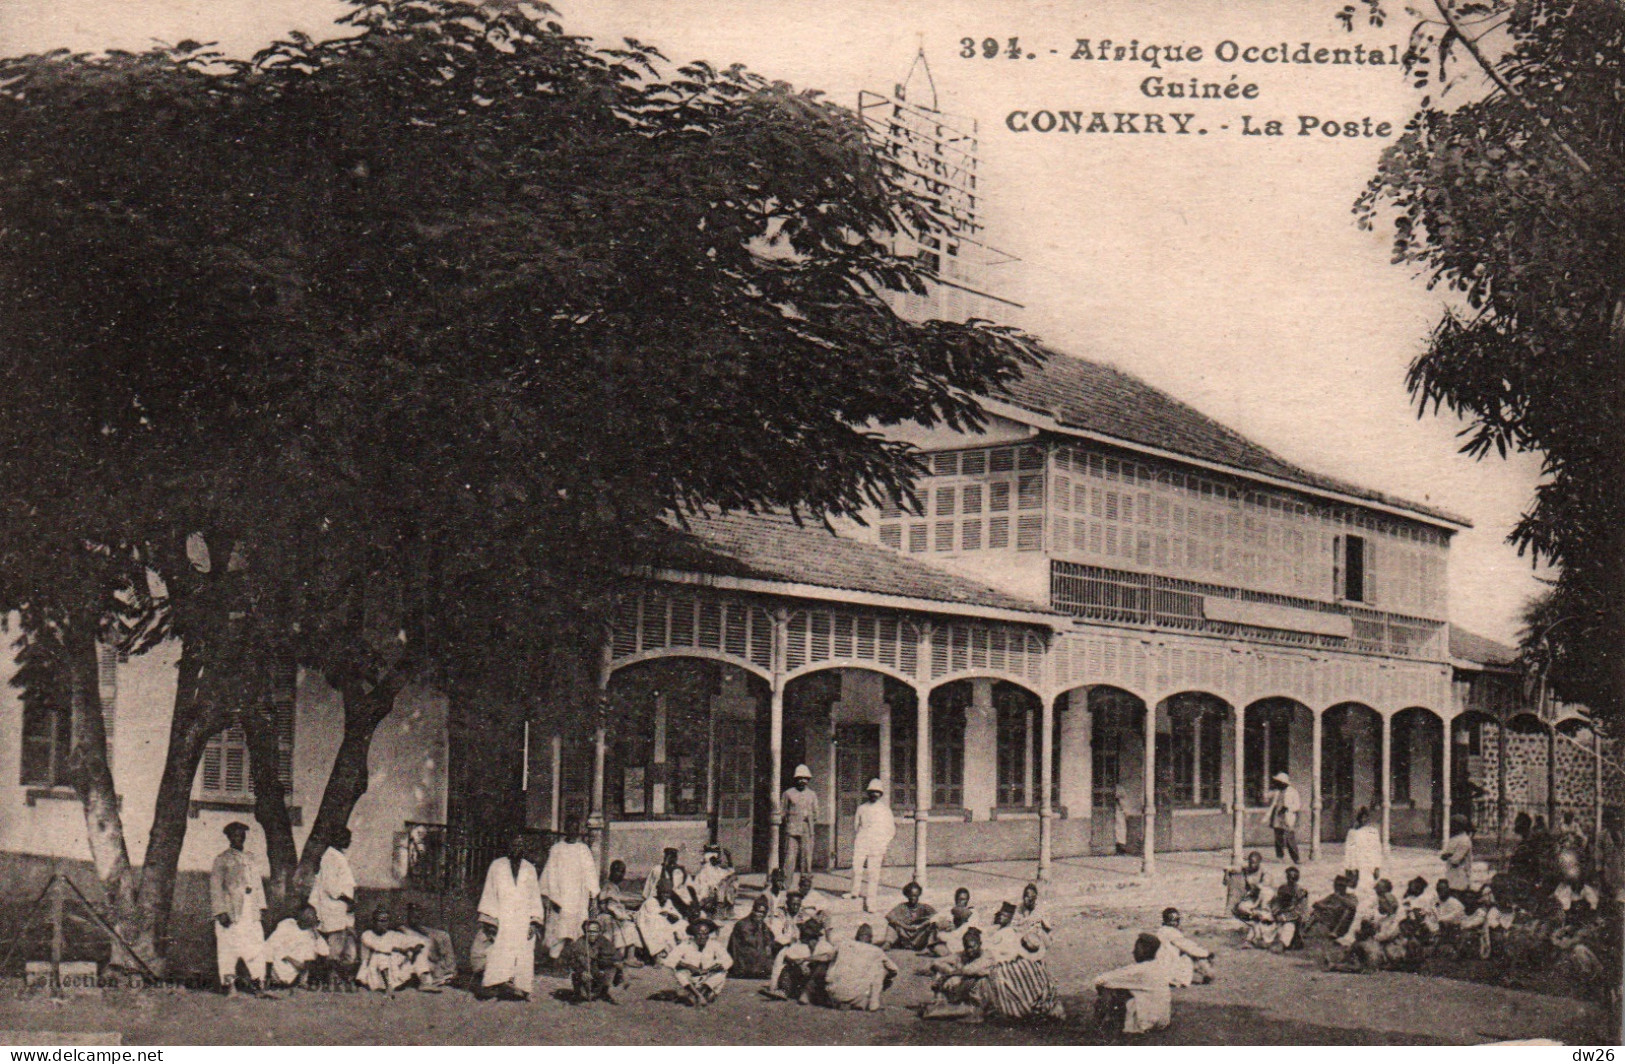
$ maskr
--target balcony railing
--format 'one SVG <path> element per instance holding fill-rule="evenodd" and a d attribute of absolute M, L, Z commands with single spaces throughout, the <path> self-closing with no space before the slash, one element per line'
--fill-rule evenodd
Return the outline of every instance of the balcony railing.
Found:
<path fill-rule="evenodd" d="M 1401 617 L 1374 610 L 1199 583 L 1156 575 L 1108 569 L 1062 561 L 1051 561 L 1051 605 L 1059 611 L 1091 620 L 1166 628 L 1266 642 L 1401 657 L 1439 656 L 1442 623 Z M 1214 597 L 1336 618 L 1347 618 L 1353 629 L 1347 636 L 1285 628 L 1265 627 L 1208 618 L 1204 602 Z"/>
<path fill-rule="evenodd" d="M 404 879 L 407 885 L 416 889 L 437 893 L 447 893 L 464 889 L 479 889 L 487 870 L 496 857 L 505 854 L 512 831 L 499 829 L 476 829 L 421 822 L 405 822 L 406 864 Z M 528 843 L 525 856 L 540 868 L 551 845 L 552 834 L 544 831 L 524 830 Z"/>

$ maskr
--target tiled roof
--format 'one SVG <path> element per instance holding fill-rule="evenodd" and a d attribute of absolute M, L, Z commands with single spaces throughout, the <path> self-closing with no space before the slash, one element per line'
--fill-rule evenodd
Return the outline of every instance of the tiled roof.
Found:
<path fill-rule="evenodd" d="M 811 520 L 799 526 L 791 517 L 779 514 L 707 513 L 687 516 L 687 529 L 670 519 L 670 541 L 663 546 L 660 568 L 697 572 L 710 575 L 754 579 L 968 606 L 1051 615 L 1049 608 L 898 555 L 879 546 L 836 535 Z"/>
<path fill-rule="evenodd" d="M 1518 656 L 1516 649 L 1451 624 L 1449 628 L 1449 651 L 1452 658 L 1494 667 L 1511 667 L 1516 665 Z"/>
<path fill-rule="evenodd" d="M 1038 367 L 1027 367 L 1023 377 L 1007 386 L 1007 398 L 1016 405 L 1070 427 L 1215 463 L 1246 473 L 1260 474 L 1312 488 L 1342 494 L 1462 525 L 1470 523 L 1448 511 L 1394 497 L 1313 472 L 1289 462 L 1162 391 L 1114 367 L 1055 352 L 1049 352 Z"/>

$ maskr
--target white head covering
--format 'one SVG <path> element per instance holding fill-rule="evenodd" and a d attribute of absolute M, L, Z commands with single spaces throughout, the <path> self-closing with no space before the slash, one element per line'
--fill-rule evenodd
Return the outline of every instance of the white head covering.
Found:
<path fill-rule="evenodd" d="M 809 768 L 804 763 L 797 766 L 792 774 L 792 779 L 800 779 L 804 778 L 808 779 L 812 779 L 812 774 Z"/>
<path fill-rule="evenodd" d="M 882 781 L 878 778 L 872 778 L 869 782 L 865 789 L 866 792 L 877 792 L 884 793 L 884 787 Z"/>
<path fill-rule="evenodd" d="M 1273 777 L 1273 781 L 1285 785 L 1290 784 L 1290 778 L 1286 772 L 1278 772 Z"/>

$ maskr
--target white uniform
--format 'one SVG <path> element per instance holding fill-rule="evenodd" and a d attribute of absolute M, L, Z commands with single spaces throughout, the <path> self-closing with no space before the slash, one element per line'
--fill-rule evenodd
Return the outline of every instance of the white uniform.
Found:
<path fill-rule="evenodd" d="M 1359 880 L 1355 888 L 1356 893 L 1363 895 L 1374 893 L 1374 885 L 1379 876 L 1383 861 L 1380 828 L 1370 823 L 1362 827 L 1351 829 L 1346 838 L 1345 845 L 1344 868 L 1359 872 Z"/>
<path fill-rule="evenodd" d="M 330 952 L 325 938 L 315 929 L 307 930 L 300 927 L 295 918 L 285 918 L 266 941 L 263 952 L 276 981 L 284 985 L 293 984 L 308 965 L 318 957 L 326 957 Z"/>
<path fill-rule="evenodd" d="M 882 797 L 876 801 L 859 803 L 856 811 L 852 866 L 853 872 L 851 894 L 864 896 L 867 904 L 872 904 L 878 893 L 880 875 L 886 852 L 896 833 L 895 821 L 887 800 Z"/>
<path fill-rule="evenodd" d="M 704 986 L 713 994 L 720 993 L 726 981 L 728 971 L 733 965 L 733 960 L 717 937 L 711 937 L 703 949 L 688 941 L 680 943 L 667 955 L 664 964 L 671 969 L 679 986 L 685 988 Z M 722 969 L 706 975 L 698 975 L 690 971 L 677 969 L 679 964 L 689 964 L 705 969 L 716 967 Z"/>
<path fill-rule="evenodd" d="M 356 981 L 374 990 L 388 991 L 398 988 L 415 975 L 426 978 L 433 971 L 427 955 L 426 943 L 421 937 L 392 929 L 381 933 L 369 929 L 360 934 L 361 962 Z"/>
<path fill-rule="evenodd" d="M 556 958 L 561 954 L 565 940 L 581 937 L 583 923 L 588 917 L 592 901 L 599 894 L 599 877 L 596 859 L 588 845 L 581 842 L 559 842 L 551 848 L 539 882 L 540 893 L 549 903 L 545 942 L 550 956 Z"/>
<path fill-rule="evenodd" d="M 324 935 L 352 929 L 355 923 L 353 909 L 340 899 L 348 897 L 353 902 L 358 886 L 346 853 L 331 845 L 323 851 L 319 869 L 307 901 L 317 911 L 318 928 Z"/>
<path fill-rule="evenodd" d="M 262 914 L 267 907 L 260 870 L 244 852 L 229 847 L 214 860 L 210 876 L 212 911 L 217 918 L 222 915 L 230 917 L 230 927 L 224 927 L 216 920 L 214 927 L 217 949 L 218 972 L 222 982 L 234 979 L 239 960 L 245 965 L 250 976 L 256 980 L 264 978 L 264 931 L 261 922 Z"/>
<path fill-rule="evenodd" d="M 493 861 L 488 870 L 478 909 L 480 919 L 497 927 L 495 938 L 486 954 L 482 986 L 491 987 L 510 982 L 522 993 L 528 996 L 534 985 L 534 954 L 532 922 L 543 923 L 544 917 L 536 870 L 528 860 L 520 860 L 516 876 L 509 858 L 504 856 Z"/>

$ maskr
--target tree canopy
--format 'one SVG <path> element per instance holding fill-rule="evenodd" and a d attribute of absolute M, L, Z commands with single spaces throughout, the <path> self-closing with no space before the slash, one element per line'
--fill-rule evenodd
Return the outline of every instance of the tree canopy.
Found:
<path fill-rule="evenodd" d="M 911 322 L 892 311 L 888 291 L 924 291 L 930 272 L 894 238 L 935 228 L 935 211 L 848 109 L 737 67 L 675 66 L 636 40 L 606 48 L 567 33 L 544 7 L 432 0 L 357 0 L 331 40 L 294 35 L 243 61 L 189 42 L 147 53 L 0 58 L 0 351 L 8 382 L 0 406 L 10 432 L 0 449 L 7 608 L 60 608 L 62 567 L 98 558 L 97 630 L 151 590 L 122 636 L 131 650 L 176 635 L 213 694 L 182 681 L 160 806 L 185 796 L 203 738 L 263 702 L 267 657 L 282 653 L 323 674 L 345 697 L 346 735 L 304 858 L 309 862 L 364 789 L 369 735 L 407 680 L 471 681 L 528 691 L 593 640 L 623 575 L 651 557 L 658 522 L 697 506 L 789 509 L 816 520 L 911 490 L 914 456 L 873 429 L 903 421 L 975 425 L 978 397 L 1016 373 L 1027 348 L 1018 334 L 989 323 Z"/>
<path fill-rule="evenodd" d="M 1625 224 L 1619 210 L 1625 190 L 1625 5 L 1591 0 L 1437 0 L 1413 32 L 1406 70 L 1427 93 L 1401 137 L 1389 148 L 1356 209 L 1364 225 L 1392 225 L 1395 261 L 1418 268 L 1455 297 L 1407 377 L 1421 411 L 1444 407 L 1468 419 L 1463 448 L 1475 456 L 1524 450 L 1543 456 L 1544 478 L 1511 538 L 1520 549 L 1560 567 L 1558 600 L 1597 617 L 1558 629 L 1548 603 L 1531 611 L 1527 641 L 1567 639 L 1601 668 L 1585 670 L 1593 681 L 1559 693 L 1617 715 L 1625 692 L 1625 461 Z"/>

